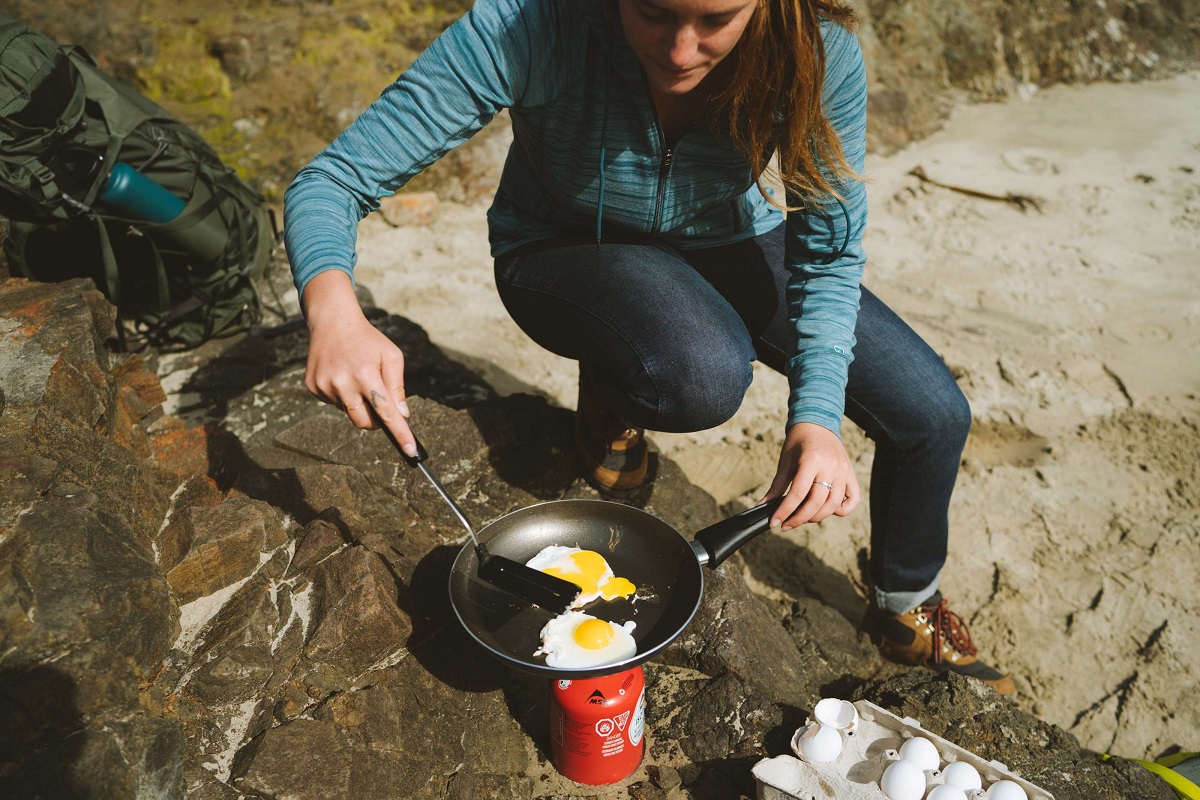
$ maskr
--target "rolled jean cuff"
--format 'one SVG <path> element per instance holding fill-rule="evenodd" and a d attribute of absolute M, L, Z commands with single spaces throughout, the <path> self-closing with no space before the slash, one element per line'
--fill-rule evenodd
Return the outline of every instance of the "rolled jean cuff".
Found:
<path fill-rule="evenodd" d="M 938 589 L 940 577 L 940 571 L 926 588 L 913 591 L 887 592 L 874 588 L 875 601 L 878 608 L 893 614 L 902 614 L 914 608 L 920 603 L 932 596 Z"/>

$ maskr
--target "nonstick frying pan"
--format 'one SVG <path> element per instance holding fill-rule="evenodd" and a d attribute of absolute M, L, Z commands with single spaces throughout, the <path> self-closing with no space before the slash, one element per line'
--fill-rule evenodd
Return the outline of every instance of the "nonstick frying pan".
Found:
<path fill-rule="evenodd" d="M 635 656 L 606 666 L 574 669 L 547 666 L 542 657 L 533 655 L 540 644 L 540 631 L 554 614 L 501 590 L 478 577 L 476 549 L 468 542 L 454 561 L 449 583 L 450 597 L 454 611 L 469 634 L 487 650 L 513 668 L 548 677 L 581 679 L 620 672 L 646 661 L 667 647 L 685 629 L 699 608 L 704 584 L 703 567 L 715 568 L 742 545 L 768 528 L 769 518 L 781 500 L 770 501 L 700 531 L 692 542 L 664 521 L 641 509 L 603 500 L 572 499 L 547 502 L 513 511 L 477 531 L 488 552 L 524 563 L 549 545 L 575 546 L 602 554 L 616 575 L 630 579 L 638 589 L 634 600 L 594 601 L 581 609 L 592 616 L 615 622 L 636 621 L 632 634 L 638 646 Z"/>

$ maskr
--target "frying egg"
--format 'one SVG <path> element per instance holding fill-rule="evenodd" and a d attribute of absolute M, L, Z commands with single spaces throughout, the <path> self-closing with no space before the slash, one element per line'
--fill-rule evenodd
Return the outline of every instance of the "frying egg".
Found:
<path fill-rule="evenodd" d="M 571 608 L 578 608 L 598 598 L 606 600 L 628 597 L 636 592 L 636 585 L 624 578 L 616 577 L 606 560 L 597 552 L 574 547 L 558 546 L 547 546 L 525 564 L 529 567 L 566 580 L 581 587 L 581 594 L 571 603 Z"/>
<path fill-rule="evenodd" d="M 631 621 L 618 625 L 578 611 L 567 611 L 548 622 L 540 632 L 542 645 L 533 655 L 546 655 L 546 664 L 551 667 L 574 668 L 587 668 L 616 663 L 635 655 L 638 647 L 631 634 L 636 624 Z"/>

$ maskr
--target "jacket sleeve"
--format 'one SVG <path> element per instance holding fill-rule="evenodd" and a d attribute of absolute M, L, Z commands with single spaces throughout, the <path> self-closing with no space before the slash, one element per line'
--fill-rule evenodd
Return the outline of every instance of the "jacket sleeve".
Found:
<path fill-rule="evenodd" d="M 379 198 L 394 193 L 419 172 L 481 129 L 498 111 L 522 101 L 532 77 L 544 73 L 546 53 L 551 50 L 549 0 L 478 0 L 472 9 L 447 29 L 338 137 L 297 174 L 285 193 L 285 239 L 295 284 L 301 292 L 312 277 L 325 270 L 340 269 L 353 277 L 357 224 L 379 205 Z"/>
<path fill-rule="evenodd" d="M 804 210 L 788 212 L 785 258 L 790 275 L 785 292 L 793 335 L 787 365 L 790 390 L 788 426 L 801 422 L 817 423 L 839 434 L 844 410 L 848 368 L 853 356 L 854 336 L 865 257 L 861 242 L 867 215 L 866 187 L 861 180 L 847 179 L 834 184 L 843 199 L 827 196 Z M 861 49 L 854 35 L 840 26 L 828 23 L 825 30 L 826 72 L 822 96 L 823 109 L 841 143 L 844 156 L 855 173 L 861 176 L 864 171 L 867 86 Z M 804 204 L 800 198 L 788 194 L 789 208 Z"/>

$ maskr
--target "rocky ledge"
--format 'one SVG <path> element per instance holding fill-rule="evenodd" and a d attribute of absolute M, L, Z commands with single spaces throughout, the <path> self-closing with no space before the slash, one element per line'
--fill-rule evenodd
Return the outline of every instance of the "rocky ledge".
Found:
<path fill-rule="evenodd" d="M 854 624 L 813 597 L 763 598 L 750 591 L 737 556 L 710 575 L 698 617 L 663 655 L 646 665 L 648 750 L 642 765 L 628 780 L 602 788 L 579 787 L 558 775 L 548 761 L 546 681 L 512 672 L 483 653 L 459 626 L 444 595 L 448 572 L 464 536 L 448 510 L 418 475 L 399 464 L 383 434 L 358 432 L 341 415 L 309 398 L 301 383 L 307 334 L 300 324 L 223 340 L 171 359 L 169 383 L 175 414 L 166 414 L 155 356 L 112 353 L 113 309 L 88 281 L 40 285 L 10 278 L 0 290 L 0 795 L 25 798 L 529 798 L 730 798 L 755 794 L 750 769 L 759 758 L 786 752 L 790 737 L 820 696 L 863 698 L 920 721 L 932 732 L 1010 768 L 1064 800 L 1174 797 L 1166 785 L 1129 761 L 1097 762 L 1072 736 L 1014 708 L 980 683 L 882 664 Z M 434 468 L 477 525 L 537 501 L 596 495 L 573 477 L 569 413 L 532 396 L 501 396 L 442 353 L 409 321 L 372 310 L 372 320 L 406 350 L 413 409 Z M 654 487 L 631 501 L 688 534 L 720 518 L 716 504 L 666 459 L 657 459 Z"/>

